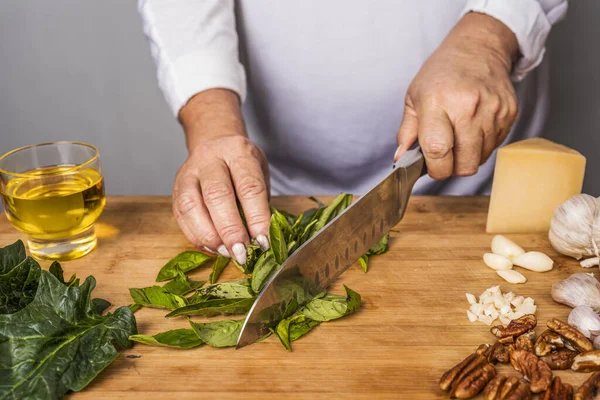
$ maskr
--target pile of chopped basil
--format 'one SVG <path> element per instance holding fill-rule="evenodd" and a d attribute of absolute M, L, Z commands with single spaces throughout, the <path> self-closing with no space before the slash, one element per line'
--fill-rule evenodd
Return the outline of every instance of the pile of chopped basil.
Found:
<path fill-rule="evenodd" d="M 20 241 L 0 249 L 0 399 L 22 399 L 61 398 L 69 391 L 80 391 L 117 357 L 119 348 L 131 347 L 128 337 L 137 334 L 135 317 L 128 307 L 120 307 L 114 313 L 102 314 L 111 305 L 107 300 L 90 297 L 95 286 L 95 280 L 91 275 L 81 284 L 75 275 L 65 282 L 61 265 L 55 261 L 48 271 L 41 270 L 40 265 L 30 257 L 26 257 L 24 244 Z"/>
<path fill-rule="evenodd" d="M 156 281 L 168 283 L 142 288 L 131 288 L 130 293 L 134 303 L 131 308 L 148 307 L 170 310 L 166 317 L 193 316 L 212 317 L 226 315 L 244 315 L 250 310 L 259 292 L 288 257 L 299 247 L 351 204 L 352 196 L 343 192 L 327 206 L 312 197 L 318 206 L 297 216 L 273 208 L 269 233 L 272 247 L 264 252 L 255 242 L 249 245 L 247 251 L 247 262 L 243 265 L 233 262 L 247 277 L 243 279 L 217 283 L 220 276 L 231 260 L 221 256 L 216 257 L 196 251 L 185 251 L 168 262 L 159 272 Z M 340 318 L 353 312 L 360 307 L 361 299 L 359 294 L 346 287 L 346 296 L 324 293 L 294 310 L 285 310 L 288 316 L 271 329 L 271 334 L 275 334 L 286 349 L 291 351 L 291 343 L 307 333 L 320 323 Z M 131 340 L 149 345 L 179 348 L 194 348 L 205 344 L 214 347 L 236 346 L 244 318 L 199 323 L 189 320 L 190 327 L 163 332 L 153 336 L 140 334 L 129 336 Z M 385 253 L 388 247 L 388 234 L 358 260 L 366 273 L 369 256 Z M 185 273 L 197 268 L 212 265 L 208 286 L 204 286 L 206 281 L 191 281 Z"/>

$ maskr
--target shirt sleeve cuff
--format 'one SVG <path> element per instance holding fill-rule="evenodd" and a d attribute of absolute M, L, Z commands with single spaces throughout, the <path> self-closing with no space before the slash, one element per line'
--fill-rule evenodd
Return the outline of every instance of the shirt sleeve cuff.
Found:
<path fill-rule="evenodd" d="M 237 94 L 242 102 L 246 99 L 246 78 L 244 68 L 238 60 L 227 60 L 218 54 L 207 54 L 207 52 L 197 51 L 182 56 L 162 71 L 162 76 L 159 76 L 159 82 L 173 114 L 177 117 L 181 108 L 195 95 L 205 90 L 218 88 L 231 90 Z"/>
<path fill-rule="evenodd" d="M 520 57 L 513 68 L 512 77 L 513 81 L 520 81 L 532 70 L 542 62 L 545 51 L 545 43 L 551 28 L 551 24 L 538 1 L 534 0 L 469 0 L 460 15 L 461 18 L 470 11 L 486 14 L 498 20 L 507 26 L 515 35 L 519 43 Z"/>

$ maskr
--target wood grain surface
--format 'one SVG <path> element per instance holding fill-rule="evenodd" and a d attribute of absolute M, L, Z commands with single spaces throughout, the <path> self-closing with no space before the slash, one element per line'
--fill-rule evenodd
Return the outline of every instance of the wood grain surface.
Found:
<path fill-rule="evenodd" d="M 173 398 L 250 399 L 375 399 L 435 399 L 448 397 L 438 389 L 438 380 L 442 373 L 473 352 L 480 343 L 494 343 L 487 326 L 467 321 L 465 291 L 478 295 L 490 286 L 501 285 L 502 290 L 533 297 L 538 305 L 539 333 L 548 318 L 555 317 L 566 319 L 570 308 L 552 302 L 549 289 L 553 282 L 583 270 L 575 260 L 560 256 L 550 247 L 546 234 L 519 234 L 508 235 L 526 249 L 547 252 L 555 261 L 555 269 L 547 274 L 521 270 L 529 282 L 521 285 L 508 284 L 482 263 L 482 255 L 489 250 L 491 235 L 485 233 L 488 199 L 473 197 L 412 197 L 404 219 L 391 234 L 390 251 L 383 256 L 372 257 L 367 275 L 356 264 L 345 272 L 331 290 L 343 294 L 342 283 L 362 294 L 362 308 L 351 316 L 321 325 L 293 344 L 293 352 L 287 352 L 275 337 L 239 350 L 231 348 L 217 349 L 206 346 L 190 350 L 174 350 L 137 344 L 127 350 L 86 389 L 70 397 L 77 399 Z M 66 277 L 75 272 L 81 277 L 94 274 L 98 283 L 93 296 L 105 298 L 115 305 L 130 304 L 128 288 L 151 286 L 160 267 L 179 252 L 190 248 L 171 215 L 170 197 L 111 197 L 98 224 L 99 244 L 97 249 L 82 259 L 63 263 Z M 139 333 L 153 334 L 170 329 L 189 326 L 185 318 L 165 319 L 163 310 L 143 309 L 136 313 Z M 314 205 L 308 199 L 297 197 L 273 198 L 273 206 L 297 213 Z M 23 236 L 3 216 L 0 220 L 0 245 L 4 246 Z M 567 371 L 558 373 L 566 381 L 578 386 L 589 375 Z M 241 273 L 231 264 L 219 280 L 240 279 Z M 193 273 L 194 278 L 206 278 L 210 271 L 205 268 Z M 500 366 L 498 371 L 518 375 L 510 367 Z M 48 268 L 49 262 L 42 262 L 42 268 Z"/>

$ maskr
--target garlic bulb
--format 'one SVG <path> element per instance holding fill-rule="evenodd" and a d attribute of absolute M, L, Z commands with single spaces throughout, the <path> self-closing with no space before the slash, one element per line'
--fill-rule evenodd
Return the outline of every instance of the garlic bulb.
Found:
<path fill-rule="evenodd" d="M 568 324 L 576 328 L 588 338 L 590 338 L 597 335 L 596 331 L 600 331 L 600 317 L 590 306 L 582 305 L 574 308 L 568 316 Z"/>
<path fill-rule="evenodd" d="M 576 273 L 564 280 L 556 282 L 552 286 L 551 294 L 554 301 L 573 307 L 584 305 L 591 307 L 595 312 L 600 312 L 600 283 L 592 274 L 582 273 Z"/>
<path fill-rule="evenodd" d="M 560 253 L 578 259 L 590 256 L 600 256 L 599 252 L 600 238 L 600 199 L 586 194 L 579 194 L 572 197 L 557 207 L 551 221 L 551 227 L 549 233 L 549 239 L 554 249 Z"/>

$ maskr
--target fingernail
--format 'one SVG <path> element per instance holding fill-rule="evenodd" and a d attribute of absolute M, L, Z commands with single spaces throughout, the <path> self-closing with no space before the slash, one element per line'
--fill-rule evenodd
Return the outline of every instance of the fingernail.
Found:
<path fill-rule="evenodd" d="M 236 261 L 241 265 L 245 265 L 247 256 L 246 253 L 246 247 L 241 243 L 237 243 L 233 245 L 232 250 Z"/>
<path fill-rule="evenodd" d="M 261 234 L 261 235 L 256 236 L 256 240 L 259 245 L 260 245 L 261 249 L 265 251 L 269 249 L 270 245 L 267 237 L 266 236 Z"/>
<path fill-rule="evenodd" d="M 216 251 L 205 246 L 203 246 L 202 249 L 208 252 L 213 254 L 217 252 Z"/>
<path fill-rule="evenodd" d="M 400 144 L 395 152 L 394 157 L 394 162 L 396 162 L 398 160 L 401 150 L 403 146 L 404 145 Z"/>
<path fill-rule="evenodd" d="M 231 258 L 231 256 L 225 245 L 221 245 L 217 248 L 217 252 L 221 255 L 228 258 Z"/>

